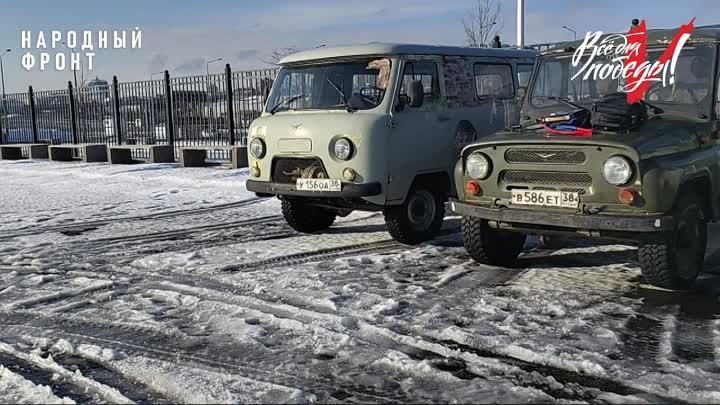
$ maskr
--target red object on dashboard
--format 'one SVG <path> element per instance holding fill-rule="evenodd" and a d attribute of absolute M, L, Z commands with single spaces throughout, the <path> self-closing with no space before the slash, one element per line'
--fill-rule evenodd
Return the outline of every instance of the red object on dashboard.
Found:
<path fill-rule="evenodd" d="M 543 127 L 546 132 L 550 134 L 559 135 L 571 136 L 578 137 L 583 137 L 587 138 L 591 137 L 593 132 L 592 129 L 586 128 L 582 128 L 566 126 L 560 126 L 552 127 L 548 125 L 544 125 Z"/>

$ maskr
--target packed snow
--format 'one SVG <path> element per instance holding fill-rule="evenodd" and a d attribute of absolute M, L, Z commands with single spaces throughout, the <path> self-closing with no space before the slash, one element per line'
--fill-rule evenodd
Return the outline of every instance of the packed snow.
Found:
<path fill-rule="evenodd" d="M 569 241 L 562 249 L 549 249 L 532 237 L 515 268 L 484 266 L 473 262 L 464 251 L 456 217 L 448 217 L 441 237 L 413 248 L 392 241 L 379 213 L 356 212 L 339 220 L 326 232 L 309 235 L 294 232 L 283 222 L 277 199 L 260 199 L 245 189 L 247 170 L 184 169 L 172 164 L 117 166 L 98 164 L 0 161 L 0 403 L 304 403 L 327 402 L 576 402 L 605 403 L 720 402 L 720 280 L 714 274 L 720 254 L 720 232 L 711 231 L 707 270 L 690 293 L 658 290 L 643 284 L 633 246 L 586 240 Z"/>

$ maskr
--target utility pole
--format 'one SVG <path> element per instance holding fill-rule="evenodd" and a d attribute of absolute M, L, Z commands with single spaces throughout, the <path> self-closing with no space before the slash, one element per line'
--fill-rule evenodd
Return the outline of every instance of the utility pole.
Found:
<path fill-rule="evenodd" d="M 524 30 L 525 32 L 524 21 L 524 6 L 525 0 L 517 0 L 517 43 L 519 48 L 523 48 L 525 45 L 525 35 Z"/>

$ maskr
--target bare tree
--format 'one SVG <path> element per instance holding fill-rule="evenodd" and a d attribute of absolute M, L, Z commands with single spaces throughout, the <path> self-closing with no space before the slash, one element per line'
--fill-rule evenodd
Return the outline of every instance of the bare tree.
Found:
<path fill-rule="evenodd" d="M 504 23 L 501 12 L 502 10 L 501 3 L 497 0 L 477 0 L 476 7 L 468 10 L 466 17 L 462 19 L 463 26 L 465 31 L 467 45 L 471 47 L 482 47 L 487 46 L 492 36 L 496 35 L 502 30 Z"/>
<path fill-rule="evenodd" d="M 300 50 L 295 45 L 287 47 L 280 48 L 273 50 L 267 59 L 263 59 L 263 62 L 274 65 L 278 65 L 280 61 L 286 56 L 296 53 Z"/>

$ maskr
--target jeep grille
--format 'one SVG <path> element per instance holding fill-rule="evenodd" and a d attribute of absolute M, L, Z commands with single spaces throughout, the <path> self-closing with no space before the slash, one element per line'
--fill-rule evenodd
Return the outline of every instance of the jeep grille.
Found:
<path fill-rule="evenodd" d="M 319 158 L 277 158 L 273 161 L 272 180 L 279 183 L 294 183 L 299 178 L 328 178 L 327 172 Z"/>
<path fill-rule="evenodd" d="M 529 163 L 552 164 L 581 164 L 585 162 L 586 157 L 584 152 L 571 150 L 536 150 L 514 149 L 508 149 L 505 154 L 505 158 L 508 163 Z"/>
<path fill-rule="evenodd" d="M 590 187 L 592 183 L 592 178 L 588 173 L 566 172 L 521 171 L 515 171 L 510 170 L 502 172 L 500 178 L 502 183 L 506 185 L 543 185 L 557 187 L 580 188 Z"/>

